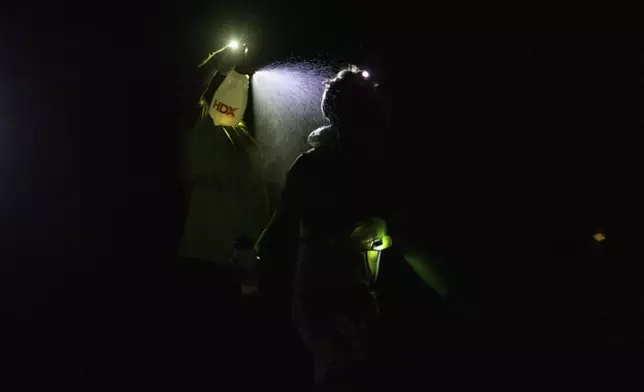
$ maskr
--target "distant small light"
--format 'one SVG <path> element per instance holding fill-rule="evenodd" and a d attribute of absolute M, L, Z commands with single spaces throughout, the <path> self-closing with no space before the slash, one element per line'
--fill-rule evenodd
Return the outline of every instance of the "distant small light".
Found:
<path fill-rule="evenodd" d="M 597 233 L 593 235 L 593 237 L 597 242 L 601 242 L 605 240 L 606 240 L 606 236 L 602 233 Z"/>
<path fill-rule="evenodd" d="M 369 72 L 365 70 L 366 71 L 362 71 L 362 75 L 364 78 L 368 78 L 370 77 L 370 73 Z"/>
<path fill-rule="evenodd" d="M 227 46 L 231 48 L 232 49 L 238 49 L 239 47 L 239 42 L 235 41 L 231 41 Z"/>
<path fill-rule="evenodd" d="M 248 52 L 248 46 L 247 48 L 246 46 L 245 51 L 244 53 L 247 54 Z"/>

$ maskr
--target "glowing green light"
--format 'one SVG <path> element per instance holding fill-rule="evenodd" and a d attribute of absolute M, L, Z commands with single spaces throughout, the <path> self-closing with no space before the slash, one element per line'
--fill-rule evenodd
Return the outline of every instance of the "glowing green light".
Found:
<path fill-rule="evenodd" d="M 374 279 L 374 281 L 377 280 L 379 268 L 381 253 L 380 251 L 372 250 L 365 251 L 366 255 L 366 259 L 368 267 Z"/>
<path fill-rule="evenodd" d="M 405 250 L 404 258 L 416 273 L 427 285 L 431 287 L 443 297 L 448 291 L 448 285 L 446 281 L 439 270 L 438 266 L 431 260 L 427 253 L 415 249 Z"/>
<path fill-rule="evenodd" d="M 387 235 L 383 235 L 382 237 L 374 241 L 373 247 L 372 249 L 376 251 L 381 251 L 391 247 L 393 242 L 391 236 Z"/>
<path fill-rule="evenodd" d="M 240 45 L 238 41 L 231 41 L 227 46 L 230 48 L 235 50 L 238 49 Z"/>
<path fill-rule="evenodd" d="M 377 218 L 373 218 L 357 225 L 350 236 L 353 243 L 360 247 L 361 250 L 375 250 L 379 251 L 388 248 L 392 245 L 392 238 L 387 233 L 387 226 L 384 220 Z"/>

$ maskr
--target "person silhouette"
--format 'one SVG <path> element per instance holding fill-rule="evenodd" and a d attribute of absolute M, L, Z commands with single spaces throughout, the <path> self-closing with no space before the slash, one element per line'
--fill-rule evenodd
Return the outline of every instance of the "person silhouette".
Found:
<path fill-rule="evenodd" d="M 323 390 L 359 390 L 368 384 L 367 374 L 371 344 L 379 317 L 376 285 L 381 252 L 391 244 L 395 225 L 392 191 L 396 187 L 383 180 L 389 178 L 386 162 L 388 124 L 385 107 L 376 84 L 359 68 L 352 66 L 342 70 L 327 82 L 322 99 L 322 112 L 331 123 L 312 132 L 307 139 L 312 148 L 298 157 L 288 171 L 280 203 L 273 217 L 256 243 L 256 250 L 263 264 L 283 264 L 295 260 L 292 302 L 292 315 L 298 331 L 314 359 L 315 384 Z"/>

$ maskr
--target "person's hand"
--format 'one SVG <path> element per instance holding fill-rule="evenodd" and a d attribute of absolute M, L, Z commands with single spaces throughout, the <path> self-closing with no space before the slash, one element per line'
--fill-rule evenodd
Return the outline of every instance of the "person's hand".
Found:
<path fill-rule="evenodd" d="M 253 281 L 243 282 L 240 283 L 242 297 L 247 297 L 255 295 L 257 295 L 259 292 L 258 284 L 256 280 Z"/>

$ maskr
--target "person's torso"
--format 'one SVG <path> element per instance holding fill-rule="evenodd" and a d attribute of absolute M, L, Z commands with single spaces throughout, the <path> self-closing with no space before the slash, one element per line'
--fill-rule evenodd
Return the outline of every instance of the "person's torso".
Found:
<path fill-rule="evenodd" d="M 384 184 L 378 181 L 376 159 L 367 153 L 361 153 L 360 157 L 339 150 L 315 149 L 305 154 L 305 174 L 301 180 L 299 192 L 300 241 L 297 270 L 295 283 L 298 290 L 311 290 L 352 289 L 358 287 L 369 287 L 371 278 L 365 264 L 364 254 L 350 240 L 351 233 L 362 223 L 376 217 L 385 219 L 389 214 L 388 192 Z"/>

